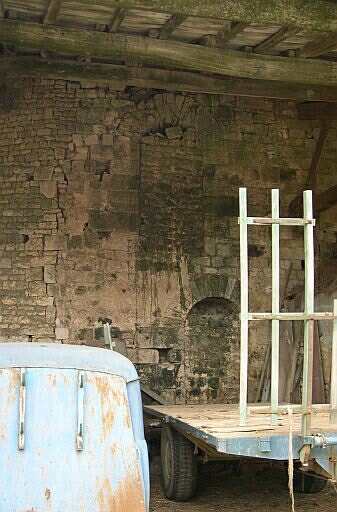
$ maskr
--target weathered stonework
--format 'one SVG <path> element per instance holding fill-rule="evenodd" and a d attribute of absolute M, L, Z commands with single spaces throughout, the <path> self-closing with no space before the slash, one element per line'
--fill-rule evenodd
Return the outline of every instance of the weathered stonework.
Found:
<path fill-rule="evenodd" d="M 123 93 L 95 84 L 46 79 L 26 79 L 21 85 L 18 97 L 0 110 L 0 222 L 0 340 L 61 340 L 68 343 L 102 344 L 95 336 L 95 328 L 107 320 L 112 323 L 119 349 L 126 352 L 136 364 L 144 383 L 171 401 L 238 400 L 239 273 L 238 186 L 248 186 L 250 214 L 267 215 L 270 209 L 270 188 L 281 188 L 281 214 L 286 215 L 289 203 L 305 186 L 319 127 L 317 123 L 297 120 L 294 103 L 265 100 L 153 92 L 140 101 L 132 89 Z M 268 310 L 270 306 L 270 233 L 267 228 L 254 227 L 249 235 L 251 310 Z M 291 261 L 290 289 L 303 282 L 302 243 L 298 230 L 282 228 L 281 266 L 283 283 Z M 269 332 L 267 325 L 252 325 L 249 379 L 253 399 Z M 337 254 L 336 221 L 325 215 L 318 227 L 322 258 L 330 262 Z M 336 159 L 335 128 L 331 128 L 321 162 L 320 185 L 323 190 L 334 183 L 333 171 Z"/>

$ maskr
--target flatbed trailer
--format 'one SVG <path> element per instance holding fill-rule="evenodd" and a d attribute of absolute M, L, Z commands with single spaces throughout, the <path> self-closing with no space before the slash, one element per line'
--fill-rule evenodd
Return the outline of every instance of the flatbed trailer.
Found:
<path fill-rule="evenodd" d="M 240 216 L 241 326 L 240 361 L 240 404 L 156 405 L 145 405 L 145 413 L 160 420 L 162 425 L 161 439 L 162 486 L 166 497 L 183 502 L 192 497 L 196 491 L 198 461 L 238 459 L 242 457 L 261 460 L 288 461 L 290 474 L 290 486 L 301 492 L 317 492 L 323 489 L 328 479 L 336 482 L 337 476 L 337 300 L 334 301 L 333 312 L 314 313 L 314 254 L 313 231 L 315 221 L 312 216 L 312 191 L 305 191 L 303 195 L 304 218 L 280 218 L 278 189 L 272 191 L 272 214 L 270 218 L 248 217 L 246 189 L 240 189 Z M 305 271 L 304 312 L 279 312 L 279 228 L 283 225 L 304 227 L 304 249 Z M 272 312 L 250 312 L 248 305 L 248 248 L 247 226 L 256 224 L 272 226 Z M 302 399 L 302 404 L 279 404 L 279 322 L 283 320 L 304 321 Z M 271 337 L 271 404 L 248 404 L 248 322 L 270 320 L 272 324 Z M 333 320 L 330 391 L 330 404 L 312 404 L 313 362 L 313 343 L 314 323 L 318 320 Z"/>
<path fill-rule="evenodd" d="M 290 416 L 288 406 L 284 406 L 284 411 L 280 413 L 277 422 L 272 425 L 270 421 L 271 407 L 257 404 L 249 407 L 249 414 L 245 426 L 240 426 L 240 420 L 238 408 L 235 404 L 206 404 L 204 405 L 179 405 L 145 406 L 146 413 L 159 419 L 163 425 L 169 425 L 189 439 L 206 454 L 208 459 L 227 459 L 234 456 L 281 460 L 287 461 L 289 457 L 289 432 L 291 432 L 293 458 L 300 460 L 300 450 L 303 446 L 302 427 L 302 414 L 292 404 Z M 310 443 L 316 443 L 316 449 L 330 446 L 332 442 L 337 442 L 337 424 L 330 424 L 328 404 L 321 405 L 313 405 L 312 412 L 312 429 L 316 434 L 317 439 L 312 439 Z M 323 456 L 323 452 L 316 450 L 316 454 Z"/>

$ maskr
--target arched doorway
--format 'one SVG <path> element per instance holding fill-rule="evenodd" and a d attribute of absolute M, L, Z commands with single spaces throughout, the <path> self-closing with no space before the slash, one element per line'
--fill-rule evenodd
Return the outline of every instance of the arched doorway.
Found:
<path fill-rule="evenodd" d="M 190 310 L 187 316 L 186 323 L 185 367 L 187 390 L 186 397 L 188 403 L 215 402 L 229 403 L 238 401 L 239 375 L 239 308 L 235 303 L 222 297 L 207 297 L 197 302 Z"/>

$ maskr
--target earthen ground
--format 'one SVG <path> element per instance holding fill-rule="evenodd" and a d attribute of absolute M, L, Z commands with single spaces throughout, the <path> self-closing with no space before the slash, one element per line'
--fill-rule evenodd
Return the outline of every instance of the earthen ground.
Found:
<path fill-rule="evenodd" d="M 155 461 L 152 471 L 152 478 L 151 483 L 152 487 L 150 512 L 241 512 L 245 511 L 264 512 L 276 511 L 281 512 L 291 512 L 291 505 L 287 488 L 287 477 L 286 472 L 274 467 L 244 467 L 239 474 L 224 471 L 219 468 L 208 471 L 203 470 L 200 480 L 198 494 L 194 499 L 186 503 L 177 503 L 165 499 L 160 489 L 160 480 L 158 467 Z M 335 511 L 337 507 L 337 493 L 332 486 L 328 485 L 325 491 L 318 494 L 295 494 L 295 512 L 306 512 L 318 510 L 325 512 Z"/>

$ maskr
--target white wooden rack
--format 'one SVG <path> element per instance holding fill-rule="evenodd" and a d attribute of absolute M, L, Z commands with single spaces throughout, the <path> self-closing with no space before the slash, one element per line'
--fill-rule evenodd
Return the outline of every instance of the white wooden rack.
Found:
<path fill-rule="evenodd" d="M 249 412 L 249 406 L 247 402 L 248 392 L 248 361 L 249 339 L 249 321 L 255 321 L 268 320 L 272 322 L 271 341 L 271 415 L 270 419 L 272 424 L 278 422 L 278 415 L 285 407 L 279 404 L 279 322 L 286 320 L 304 321 L 303 369 L 302 400 L 300 411 L 302 418 L 302 436 L 311 435 L 312 392 L 313 374 L 313 350 L 314 322 L 318 320 L 333 320 L 332 354 L 331 367 L 330 396 L 330 423 L 337 423 L 337 300 L 334 301 L 333 312 L 314 312 L 314 231 L 315 221 L 313 217 L 312 198 L 312 192 L 308 190 L 303 192 L 303 218 L 279 218 L 279 189 L 273 189 L 271 193 L 271 217 L 249 217 L 247 213 L 247 193 L 246 188 L 240 188 L 239 195 L 240 214 L 239 218 L 240 232 L 240 265 L 241 287 L 241 336 L 240 359 L 240 425 L 246 425 Z M 305 267 L 304 312 L 280 312 L 280 226 L 296 226 L 304 228 L 304 261 Z M 271 226 L 272 234 L 272 312 L 249 312 L 248 283 L 248 225 L 260 225 Z M 299 406 L 294 404 L 289 405 L 298 411 Z"/>

